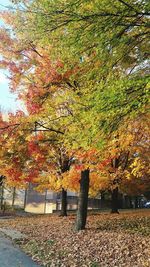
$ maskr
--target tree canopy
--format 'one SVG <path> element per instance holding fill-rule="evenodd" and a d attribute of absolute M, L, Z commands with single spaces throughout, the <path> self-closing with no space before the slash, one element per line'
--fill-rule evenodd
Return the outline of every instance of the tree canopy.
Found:
<path fill-rule="evenodd" d="M 13 1 L 13 9 L 1 13 L 1 17 L 7 25 L 1 27 L 0 32 L 1 39 L 0 50 L 1 56 L 0 67 L 9 70 L 10 87 L 13 92 L 17 92 L 20 98 L 25 104 L 26 108 L 25 112 L 18 112 L 14 114 L 10 114 L 7 122 L 0 118 L 1 144 L 1 167 L 9 181 L 25 186 L 30 182 L 38 182 L 40 191 L 48 187 L 54 190 L 66 189 L 79 190 L 84 171 L 90 173 L 90 194 L 95 195 L 101 190 L 108 189 L 112 191 L 117 188 L 123 192 L 127 192 L 131 194 L 141 193 L 149 189 L 149 158 L 148 154 L 149 148 L 149 60 L 148 56 L 149 46 L 148 38 L 149 32 L 149 1 L 117 0 L 112 3 L 107 0 L 97 1 L 77 0 L 61 1 L 36 0 L 32 1 Z"/>

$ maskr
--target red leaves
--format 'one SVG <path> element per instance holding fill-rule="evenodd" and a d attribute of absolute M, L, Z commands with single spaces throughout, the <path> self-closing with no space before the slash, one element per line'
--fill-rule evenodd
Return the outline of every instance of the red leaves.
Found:
<path fill-rule="evenodd" d="M 7 46 L 7 50 L 8 48 L 8 47 L 12 45 L 12 43 L 13 43 L 11 38 L 7 31 L 5 29 L 1 28 L 0 31 L 0 37 L 1 43 L 0 48 L 1 46 L 4 47 L 6 50 L 6 44 Z"/>
<path fill-rule="evenodd" d="M 46 165 L 46 147 L 41 148 L 37 142 L 39 141 L 31 140 L 33 141 L 28 142 L 27 147 L 28 145 L 28 153 L 32 160 L 32 163 L 34 170 L 36 165 L 37 167 L 38 165 L 38 170 L 42 169 L 43 171 L 44 167 L 44 162 Z M 39 136 L 39 138 L 42 138 L 42 136 Z"/>
<path fill-rule="evenodd" d="M 83 165 L 75 165 L 74 169 L 78 171 L 82 171 L 84 169 Z"/>
<path fill-rule="evenodd" d="M 56 67 L 59 68 L 64 68 L 64 64 L 59 58 L 56 63 Z"/>
<path fill-rule="evenodd" d="M 28 112 L 30 112 L 30 114 L 35 114 L 39 113 L 39 112 L 41 109 L 41 105 L 40 105 L 37 103 L 32 103 L 31 100 L 27 100 L 26 103 Z"/>
<path fill-rule="evenodd" d="M 28 149 L 29 155 L 36 154 L 40 153 L 40 150 L 38 144 L 37 145 L 36 141 L 32 141 L 28 142 Z"/>
<path fill-rule="evenodd" d="M 32 169 L 31 168 L 28 172 L 28 174 L 25 178 L 25 181 L 28 182 L 32 182 L 33 184 L 35 177 L 36 179 L 39 175 L 39 170 L 35 168 Z"/>
<path fill-rule="evenodd" d="M 14 182 L 19 182 L 22 175 L 22 174 L 21 170 L 17 169 L 17 167 L 15 163 L 13 167 L 8 167 L 8 170 L 7 168 L 6 173 L 9 179 Z"/>
<path fill-rule="evenodd" d="M 106 167 L 110 165 L 111 161 L 111 159 L 107 159 L 102 161 L 97 165 L 98 170 L 104 170 L 105 168 Z"/>

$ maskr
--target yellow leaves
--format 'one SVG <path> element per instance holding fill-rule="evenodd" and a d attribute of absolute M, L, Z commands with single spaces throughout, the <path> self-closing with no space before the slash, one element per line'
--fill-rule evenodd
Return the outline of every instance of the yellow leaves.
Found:
<path fill-rule="evenodd" d="M 127 119 L 125 120 L 123 125 L 120 126 L 118 130 L 114 133 L 111 139 L 109 140 L 108 145 L 109 147 L 113 149 L 117 148 L 119 152 L 119 150 L 127 150 L 134 151 L 138 144 L 139 149 L 146 147 L 148 144 L 147 142 L 150 138 L 150 125 L 149 123 L 150 119 L 148 114 L 142 114 L 144 115 L 140 115 L 136 118 L 132 119 Z"/>
<path fill-rule="evenodd" d="M 25 138 L 26 141 L 31 141 L 32 137 L 29 135 L 28 134 Z"/>
<path fill-rule="evenodd" d="M 131 170 L 131 174 L 132 174 L 136 177 L 142 177 L 142 175 L 144 175 L 145 170 L 146 172 L 146 167 L 144 163 L 140 158 L 136 157 L 133 162 L 130 166 Z"/>
<path fill-rule="evenodd" d="M 109 181 L 107 173 L 105 172 L 93 170 L 94 171 L 90 171 L 90 188 L 89 193 L 91 196 L 95 196 L 98 194 L 100 190 L 104 190 L 108 188 L 109 186 Z M 78 192 L 79 190 L 80 181 L 81 177 L 81 171 L 85 169 L 86 168 L 80 168 L 72 167 L 70 170 L 62 174 L 63 178 L 62 180 L 62 184 L 63 188 L 68 189 L 72 191 Z"/>
<path fill-rule="evenodd" d="M 33 179 L 33 181 L 36 185 L 37 183 L 36 190 L 42 192 L 46 190 L 51 190 L 57 192 L 59 192 L 61 190 L 62 186 L 62 179 L 61 177 L 56 174 L 58 173 L 53 172 L 49 173 L 43 173 L 38 176 L 38 177 Z"/>
<path fill-rule="evenodd" d="M 101 190 L 105 190 L 107 189 L 109 184 L 108 177 L 103 174 L 99 172 L 91 172 L 90 175 L 90 187 L 89 194 L 92 196 L 96 196 Z"/>
<path fill-rule="evenodd" d="M 80 174 L 81 175 L 80 170 L 79 172 L 77 171 L 73 168 L 71 170 L 62 174 L 63 180 L 62 179 L 62 184 L 65 189 L 69 189 L 73 191 L 78 191 L 79 189 Z"/>
<path fill-rule="evenodd" d="M 87 3 L 84 5 L 84 9 L 87 11 L 92 11 L 93 10 L 93 6 L 92 1 L 91 3 Z"/>
<path fill-rule="evenodd" d="M 131 180 L 132 178 L 131 171 L 130 173 L 127 169 L 124 173 L 125 177 L 127 180 Z"/>
<path fill-rule="evenodd" d="M 62 187 L 62 177 L 56 173 L 54 172 L 55 173 L 50 173 L 48 176 L 49 183 L 49 187 L 48 188 L 55 191 L 60 191 Z"/>

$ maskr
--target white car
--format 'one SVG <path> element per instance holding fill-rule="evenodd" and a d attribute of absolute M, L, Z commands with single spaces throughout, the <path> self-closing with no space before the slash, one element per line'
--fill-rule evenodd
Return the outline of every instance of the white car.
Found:
<path fill-rule="evenodd" d="M 145 208 L 150 208 L 150 200 L 148 203 L 147 201 L 144 205 Z"/>

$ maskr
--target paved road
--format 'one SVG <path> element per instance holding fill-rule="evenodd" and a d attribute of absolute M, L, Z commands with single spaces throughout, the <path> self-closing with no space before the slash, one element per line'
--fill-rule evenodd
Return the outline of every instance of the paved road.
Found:
<path fill-rule="evenodd" d="M 39 267 L 39 265 L 35 264 L 30 258 L 21 251 L 20 250 L 19 248 L 15 247 L 14 246 L 10 240 L 4 237 L 4 236 L 1 232 L 0 235 L 0 267 Z"/>

